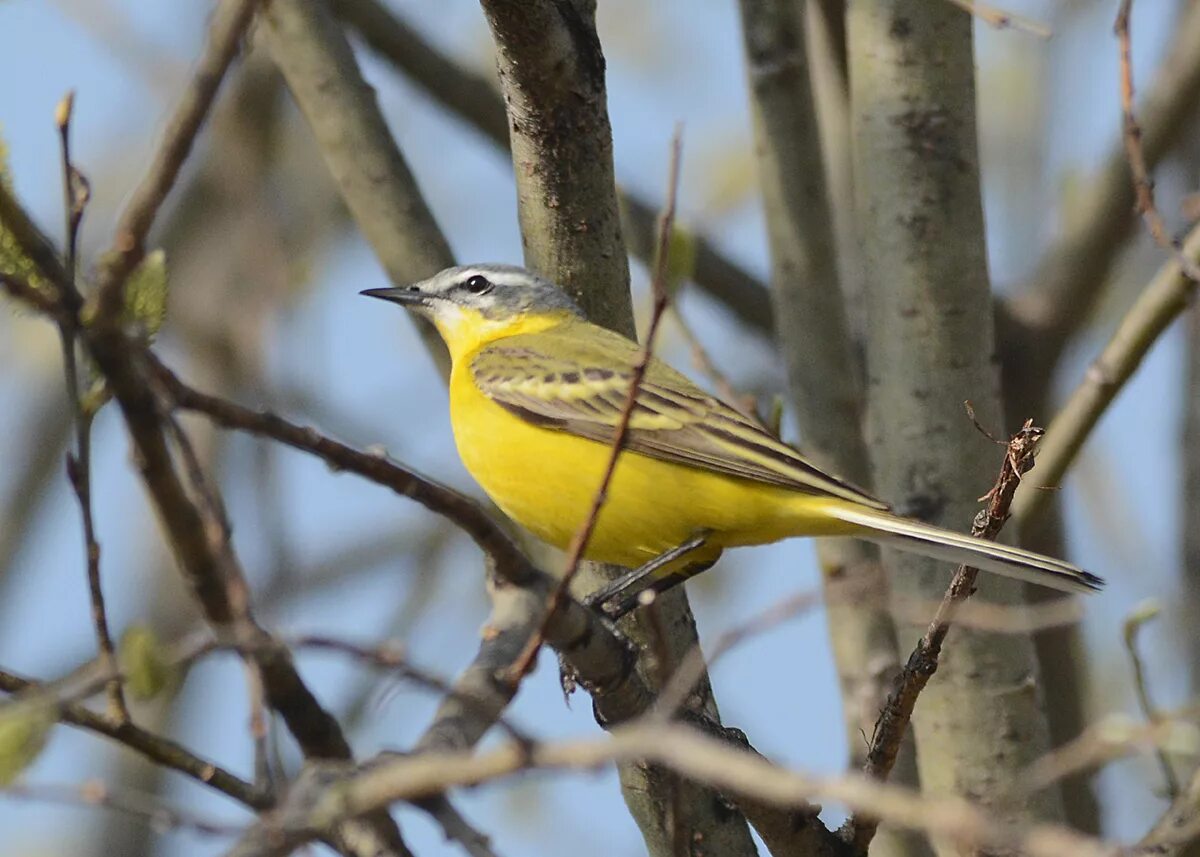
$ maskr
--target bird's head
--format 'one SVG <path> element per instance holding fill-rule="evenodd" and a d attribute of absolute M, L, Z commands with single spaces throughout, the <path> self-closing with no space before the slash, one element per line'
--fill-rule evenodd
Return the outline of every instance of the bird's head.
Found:
<path fill-rule="evenodd" d="M 453 354 L 463 352 L 491 339 L 557 323 L 569 316 L 581 316 L 581 310 L 564 291 L 549 281 L 523 268 L 501 264 L 477 264 L 448 268 L 425 280 L 407 286 L 364 290 L 361 294 L 400 304 L 432 321 Z"/>

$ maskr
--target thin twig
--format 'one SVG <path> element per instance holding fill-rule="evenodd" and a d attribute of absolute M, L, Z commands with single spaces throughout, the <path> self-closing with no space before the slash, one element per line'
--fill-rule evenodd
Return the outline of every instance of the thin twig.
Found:
<path fill-rule="evenodd" d="M 1198 711 L 1193 709 L 1160 718 L 1149 724 L 1138 723 L 1123 715 L 1108 716 L 1093 724 L 1075 739 L 1050 751 L 1034 762 L 1020 779 L 1012 784 L 1013 796 L 1032 796 L 1070 777 L 1093 769 L 1107 762 L 1125 757 L 1150 747 L 1160 754 L 1168 747 L 1181 745 L 1194 747 L 1200 735 L 1195 720 Z"/>
<path fill-rule="evenodd" d="M 1023 31 L 1042 39 L 1049 39 L 1052 35 L 1052 31 L 1049 26 L 1027 17 L 1008 12 L 976 0 L 947 0 L 949 2 L 997 29 L 1011 29 Z"/>
<path fill-rule="evenodd" d="M 230 580 L 245 579 L 241 565 L 219 522 L 219 514 L 199 492 L 189 491 L 170 451 L 164 425 L 162 400 L 156 393 L 150 351 L 116 325 L 96 323 L 86 329 L 87 344 L 109 383 L 136 449 L 141 476 L 156 507 L 182 573 L 210 625 L 220 630 L 237 622 L 240 608 L 230 602 Z M 271 636 L 255 624 L 255 640 L 263 643 L 256 651 L 270 705 L 279 714 L 307 758 L 352 760 L 352 750 L 339 723 L 324 707 L 298 673 L 285 646 L 271 644 Z M 409 854 L 394 820 L 382 813 L 355 825 L 355 853 Z"/>
<path fill-rule="evenodd" d="M 257 412 L 190 388 L 147 351 L 150 368 L 167 397 L 179 408 L 199 412 L 223 427 L 270 438 L 320 458 L 332 469 L 354 473 L 412 500 L 449 519 L 470 536 L 490 558 L 499 577 L 509 585 L 548 593 L 555 583 L 545 573 L 534 567 L 507 533 L 475 502 L 453 490 L 408 470 L 379 453 L 361 452 L 269 412 Z M 608 722 L 622 721 L 645 709 L 647 692 L 636 678 L 628 645 L 599 615 L 568 598 L 550 630 L 550 642 L 588 676 L 587 685 L 597 696 L 597 708 Z"/>
<path fill-rule="evenodd" d="M 910 655 L 878 719 L 863 769 L 864 774 L 875 779 L 886 780 L 896 759 L 918 697 L 938 667 L 941 650 L 958 606 L 973 593 L 977 569 L 960 564 L 924 635 Z M 1000 472 L 992 489 L 985 495 L 988 505 L 977 515 L 972 527 L 972 535 L 978 538 L 994 539 L 1009 516 L 1009 509 L 1014 493 L 1024 474 L 1033 466 L 1035 449 L 1043 431 L 1028 421 L 1009 441 Z M 855 812 L 844 824 L 841 832 L 856 854 L 865 854 L 879 824 L 879 817 Z"/>
<path fill-rule="evenodd" d="M 74 92 L 69 90 L 56 106 L 55 121 L 59 133 L 64 201 L 65 234 L 65 269 L 74 277 L 77 273 L 77 251 L 79 230 L 90 196 L 90 186 L 86 178 L 75 166 L 71 156 L 70 143 L 71 120 L 73 116 Z"/>
<path fill-rule="evenodd" d="M 79 230 L 90 196 L 88 181 L 74 164 L 71 156 L 70 137 L 74 98 L 73 92 L 67 92 L 55 111 L 55 121 L 59 134 L 64 200 L 65 235 L 65 269 L 72 279 L 61 287 L 63 301 L 67 308 L 59 325 L 66 389 L 74 417 L 75 451 L 66 453 L 66 467 L 68 478 L 77 499 L 81 514 L 85 551 L 85 563 L 92 617 L 101 660 L 115 676 L 117 669 L 116 654 L 108 621 L 100 570 L 101 549 L 96 535 L 91 496 L 91 432 L 93 415 L 83 401 L 76 350 L 78 331 L 77 313 L 82 299 L 73 285 L 77 270 L 77 247 Z M 117 723 L 128 721 L 130 716 L 119 677 L 113 678 L 107 686 L 108 715 Z"/>
<path fill-rule="evenodd" d="M 188 387 L 150 354 L 152 372 L 177 407 L 202 413 L 219 425 L 269 438 L 319 457 L 332 469 L 352 472 L 422 504 L 456 523 L 489 555 L 501 580 L 517 589 L 535 594 L 540 605 L 557 582 L 531 565 L 507 534 L 475 503 L 448 488 L 429 481 L 378 454 L 360 452 L 268 412 L 256 412 Z M 653 702 L 652 694 L 634 667 L 636 658 L 626 642 L 598 615 L 568 596 L 555 617 L 546 640 L 559 651 L 592 696 L 598 720 L 608 729 L 646 712 Z M 500 713 L 516 688 L 497 676 L 513 661 L 487 662 L 487 682 L 501 692 L 494 700 L 489 696 L 469 725 L 464 744 L 471 747 Z M 809 836 L 836 842 L 836 838 L 817 823 L 806 827 Z M 527 624 L 521 624 L 520 641 L 527 639 Z M 789 829 L 796 837 L 795 819 L 788 820 Z M 428 739 L 443 748 L 440 738 L 430 735 Z M 265 853 L 246 845 L 245 853 Z"/>
<path fill-rule="evenodd" d="M 698 647 L 694 647 L 688 652 L 661 691 L 654 710 L 656 716 L 662 719 L 670 719 L 674 717 L 706 670 L 712 668 L 723 655 L 752 636 L 763 633 L 782 623 L 822 605 L 822 593 L 805 591 L 778 602 L 760 613 L 722 633 L 710 647 L 707 663 L 703 651 Z"/>
<path fill-rule="evenodd" d="M 1120 101 L 1122 112 L 1122 138 L 1132 178 L 1137 207 L 1153 239 L 1159 246 L 1172 252 L 1184 273 L 1193 281 L 1200 282 L 1200 267 L 1190 258 L 1182 253 L 1179 242 L 1167 234 L 1165 223 L 1155 203 L 1153 180 L 1150 176 L 1142 141 L 1142 131 L 1134 112 L 1134 88 L 1131 51 L 1131 16 L 1133 0 L 1122 0 L 1114 24 L 1114 32 L 1118 40 L 1120 75 Z"/>
<path fill-rule="evenodd" d="M 98 267 L 97 301 L 99 314 L 109 319 L 117 318 L 123 306 L 125 281 L 145 255 L 146 238 L 158 212 L 175 182 L 199 131 L 209 112 L 225 74 L 232 62 L 260 0 L 222 0 L 213 15 L 206 43 L 190 84 L 168 122 L 146 175 L 135 189 L 117 224 L 112 247 Z"/>
<path fill-rule="evenodd" d="M 123 791 L 115 791 L 101 781 L 93 780 L 79 785 L 35 784 L 18 784 L 0 791 L 0 796 L 43 803 L 104 808 L 140 820 L 157 831 L 183 830 L 208 836 L 231 837 L 240 833 L 240 826 L 207 820 L 178 808 L 165 806 L 149 796 Z"/>
<path fill-rule="evenodd" d="M 1169 325 L 1185 311 L 1196 288 L 1196 281 L 1187 277 L 1174 258 L 1164 264 L 1121 321 L 1110 339 L 1048 428 L 1038 452 L 1038 467 L 1022 483 L 1013 502 L 1012 513 L 1020 523 L 1029 520 L 1040 512 L 1051 492 L 1043 489 L 1057 487 L 1101 417 Z M 1183 251 L 1191 260 L 1200 256 L 1200 227 L 1195 227 L 1184 242 Z"/>
<path fill-rule="evenodd" d="M 1143 662 L 1137 647 L 1137 640 L 1140 630 L 1159 615 L 1161 607 L 1155 602 L 1145 602 L 1134 609 L 1124 620 L 1122 638 L 1132 666 L 1135 689 L 1138 702 L 1143 715 L 1149 724 L 1158 724 L 1163 720 L 1162 716 L 1153 703 Z M 1160 747 L 1156 747 L 1156 756 L 1163 775 L 1166 795 L 1173 801 L 1180 794 L 1180 785 L 1173 766 L 1165 751 Z"/>
<path fill-rule="evenodd" d="M 999 340 L 1006 369 L 1027 377 L 1027 403 L 1015 412 L 1030 412 L 1046 394 L 1045 388 L 1066 346 L 1090 319 L 1111 282 L 1114 263 L 1136 230 L 1136 196 L 1121 129 L 1106 147 L 1102 165 L 1087 181 L 1083 199 L 1071 207 L 1075 214 L 1062 223 L 1057 240 L 1043 255 L 1025 287 L 1011 299 L 998 304 Z M 1159 164 L 1192 129 L 1197 95 L 1200 90 L 1200 4 L 1184 4 L 1161 63 L 1139 103 L 1140 143 L 1149 168 Z"/>
<path fill-rule="evenodd" d="M 270 763 L 270 719 L 266 709 L 265 679 L 258 658 L 244 658 L 250 713 L 248 725 L 254 749 L 255 784 L 270 793 L 273 781 Z M 163 420 L 180 453 L 189 482 L 210 510 L 213 523 L 220 528 L 222 541 L 228 542 L 232 536 L 226 510 L 219 493 L 209 480 L 189 438 L 173 414 L 164 414 Z M 232 609 L 234 619 L 233 628 L 239 644 L 248 647 L 256 643 L 260 637 L 250 615 L 248 588 L 243 578 L 232 574 L 225 581 L 228 592 L 227 600 Z"/>
<path fill-rule="evenodd" d="M 529 567 L 527 559 L 508 535 L 474 502 L 457 492 L 423 478 L 399 466 L 381 453 L 361 452 L 324 436 L 311 428 L 299 426 L 267 411 L 256 412 L 226 400 L 197 391 L 185 384 L 151 354 L 151 369 L 174 405 L 182 409 L 200 412 L 221 426 L 272 438 L 288 446 L 316 455 L 334 469 L 353 473 L 388 488 L 454 520 L 482 549 L 496 560 L 499 568 L 516 585 L 525 581 L 519 570 Z"/>
<path fill-rule="evenodd" d="M 332 784 L 308 811 L 289 815 L 292 827 L 274 831 L 279 838 L 267 847 L 234 851 L 240 855 L 284 854 L 322 829 L 332 819 L 339 819 L 417 796 L 494 781 L 530 770 L 587 770 L 624 761 L 664 766 L 694 781 L 708 783 L 725 793 L 787 807 L 807 807 L 812 799 L 842 802 L 857 813 L 878 815 L 888 824 L 927 832 L 931 836 L 970 850 L 1014 852 L 1035 857 L 1116 857 L 1122 849 L 1055 824 L 1012 825 L 976 804 L 959 797 L 930 797 L 856 773 L 838 777 L 820 777 L 785 769 L 743 749 L 684 725 L 641 722 L 616 729 L 606 738 L 540 744 L 530 749 L 509 744 L 483 753 L 435 753 L 392 759 L 374 764 Z"/>
<path fill-rule="evenodd" d="M 677 303 L 671 305 L 673 318 L 680 333 L 689 348 L 694 366 L 710 380 L 721 397 L 748 418 L 765 425 L 755 406 L 755 396 L 738 391 L 728 377 L 716 365 L 702 342 L 685 318 Z"/>
<path fill-rule="evenodd" d="M 81 704 L 62 701 L 58 706 L 60 720 L 65 723 L 106 737 L 143 756 L 151 762 L 176 771 L 256 810 L 266 809 L 270 804 L 268 796 L 249 783 L 210 761 L 199 757 L 173 741 L 145 730 L 130 722 L 116 723 Z M 43 685 L 0 669 L 0 690 L 15 694 L 37 693 L 43 689 Z"/>
<path fill-rule="evenodd" d="M 479 706 L 478 700 L 457 690 L 451 683 L 431 672 L 414 665 L 408 660 L 402 646 L 387 642 L 371 646 L 317 633 L 282 637 L 279 641 L 293 651 L 308 650 L 343 654 L 375 668 L 393 673 L 416 686 L 451 698 L 465 707 Z M 240 643 L 212 640 L 187 652 L 185 661 L 190 662 L 209 653 L 228 651 L 253 654 L 253 649 L 244 649 Z M 488 709 L 484 714 L 515 741 L 531 744 L 532 738 L 510 721 Z"/>
<path fill-rule="evenodd" d="M 624 447 L 640 388 L 651 359 L 657 330 L 669 302 L 666 284 L 669 260 L 669 247 L 674 221 L 682 145 L 681 129 L 677 126 L 672 142 L 666 203 L 659 223 L 658 248 L 652 280 L 654 303 L 645 341 L 631 370 L 630 386 L 616 425 L 609 458 L 588 514 L 569 545 L 563 574 L 558 584 L 548 597 L 545 615 L 536 633 L 532 635 L 521 655 L 509 671 L 508 680 L 517 685 L 529 671 L 544 640 L 548 624 L 561 603 L 578 569 L 594 530 L 619 458 Z"/>

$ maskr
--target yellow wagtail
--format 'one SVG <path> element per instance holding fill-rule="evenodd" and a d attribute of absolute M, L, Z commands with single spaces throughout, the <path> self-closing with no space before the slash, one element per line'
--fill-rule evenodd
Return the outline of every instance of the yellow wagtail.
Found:
<path fill-rule="evenodd" d="M 886 504 L 817 467 L 751 420 L 704 391 L 662 361 L 651 360 L 640 387 L 625 443 L 584 558 L 625 566 L 653 569 L 652 580 L 633 576 L 605 590 L 600 604 L 621 603 L 607 611 L 616 616 L 633 606 L 629 589 L 642 581 L 658 592 L 712 565 L 724 548 L 762 544 L 797 536 L 854 536 L 1066 591 L 1089 591 L 1101 588 L 1103 580 L 1063 561 L 916 522 L 890 513 Z M 366 290 L 362 294 L 398 303 L 430 319 L 448 346 L 453 365 L 449 387 L 451 419 L 458 451 L 468 471 L 507 515 L 550 544 L 564 549 L 585 520 L 611 455 L 611 446 L 640 347 L 628 338 L 586 321 L 573 301 L 557 286 L 519 267 L 495 264 L 454 267 L 408 287 Z"/>

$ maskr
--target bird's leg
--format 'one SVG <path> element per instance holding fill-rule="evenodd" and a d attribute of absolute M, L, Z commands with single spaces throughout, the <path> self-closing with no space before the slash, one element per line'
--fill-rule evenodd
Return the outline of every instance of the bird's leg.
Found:
<path fill-rule="evenodd" d="M 643 604 L 643 598 L 652 592 L 656 597 L 715 565 L 715 560 L 694 563 L 670 574 L 652 579 L 648 584 L 632 593 L 617 593 L 612 596 L 600 608 L 603 614 L 612 621 L 616 621 Z"/>
<path fill-rule="evenodd" d="M 667 565 L 703 547 L 707 543 L 708 531 L 700 531 L 683 543 L 653 558 L 641 566 L 622 575 L 585 599 L 585 604 L 598 610 L 612 620 L 618 619 L 636 607 L 643 592 L 650 591 L 658 594 L 666 591 L 694 575 L 710 567 L 713 563 L 709 562 L 690 565 L 669 575 L 655 577 L 655 573 Z"/>

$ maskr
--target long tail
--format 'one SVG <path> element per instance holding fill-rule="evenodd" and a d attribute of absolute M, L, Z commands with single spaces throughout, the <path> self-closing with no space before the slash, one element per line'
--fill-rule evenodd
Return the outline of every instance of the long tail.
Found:
<path fill-rule="evenodd" d="M 865 532 L 855 532 L 854 536 L 933 558 L 966 565 L 1005 576 L 1069 592 L 1090 592 L 1100 590 L 1104 585 L 1103 579 L 1068 563 L 1026 550 L 973 537 L 849 503 L 830 503 L 824 511 L 846 523 L 864 528 Z"/>

